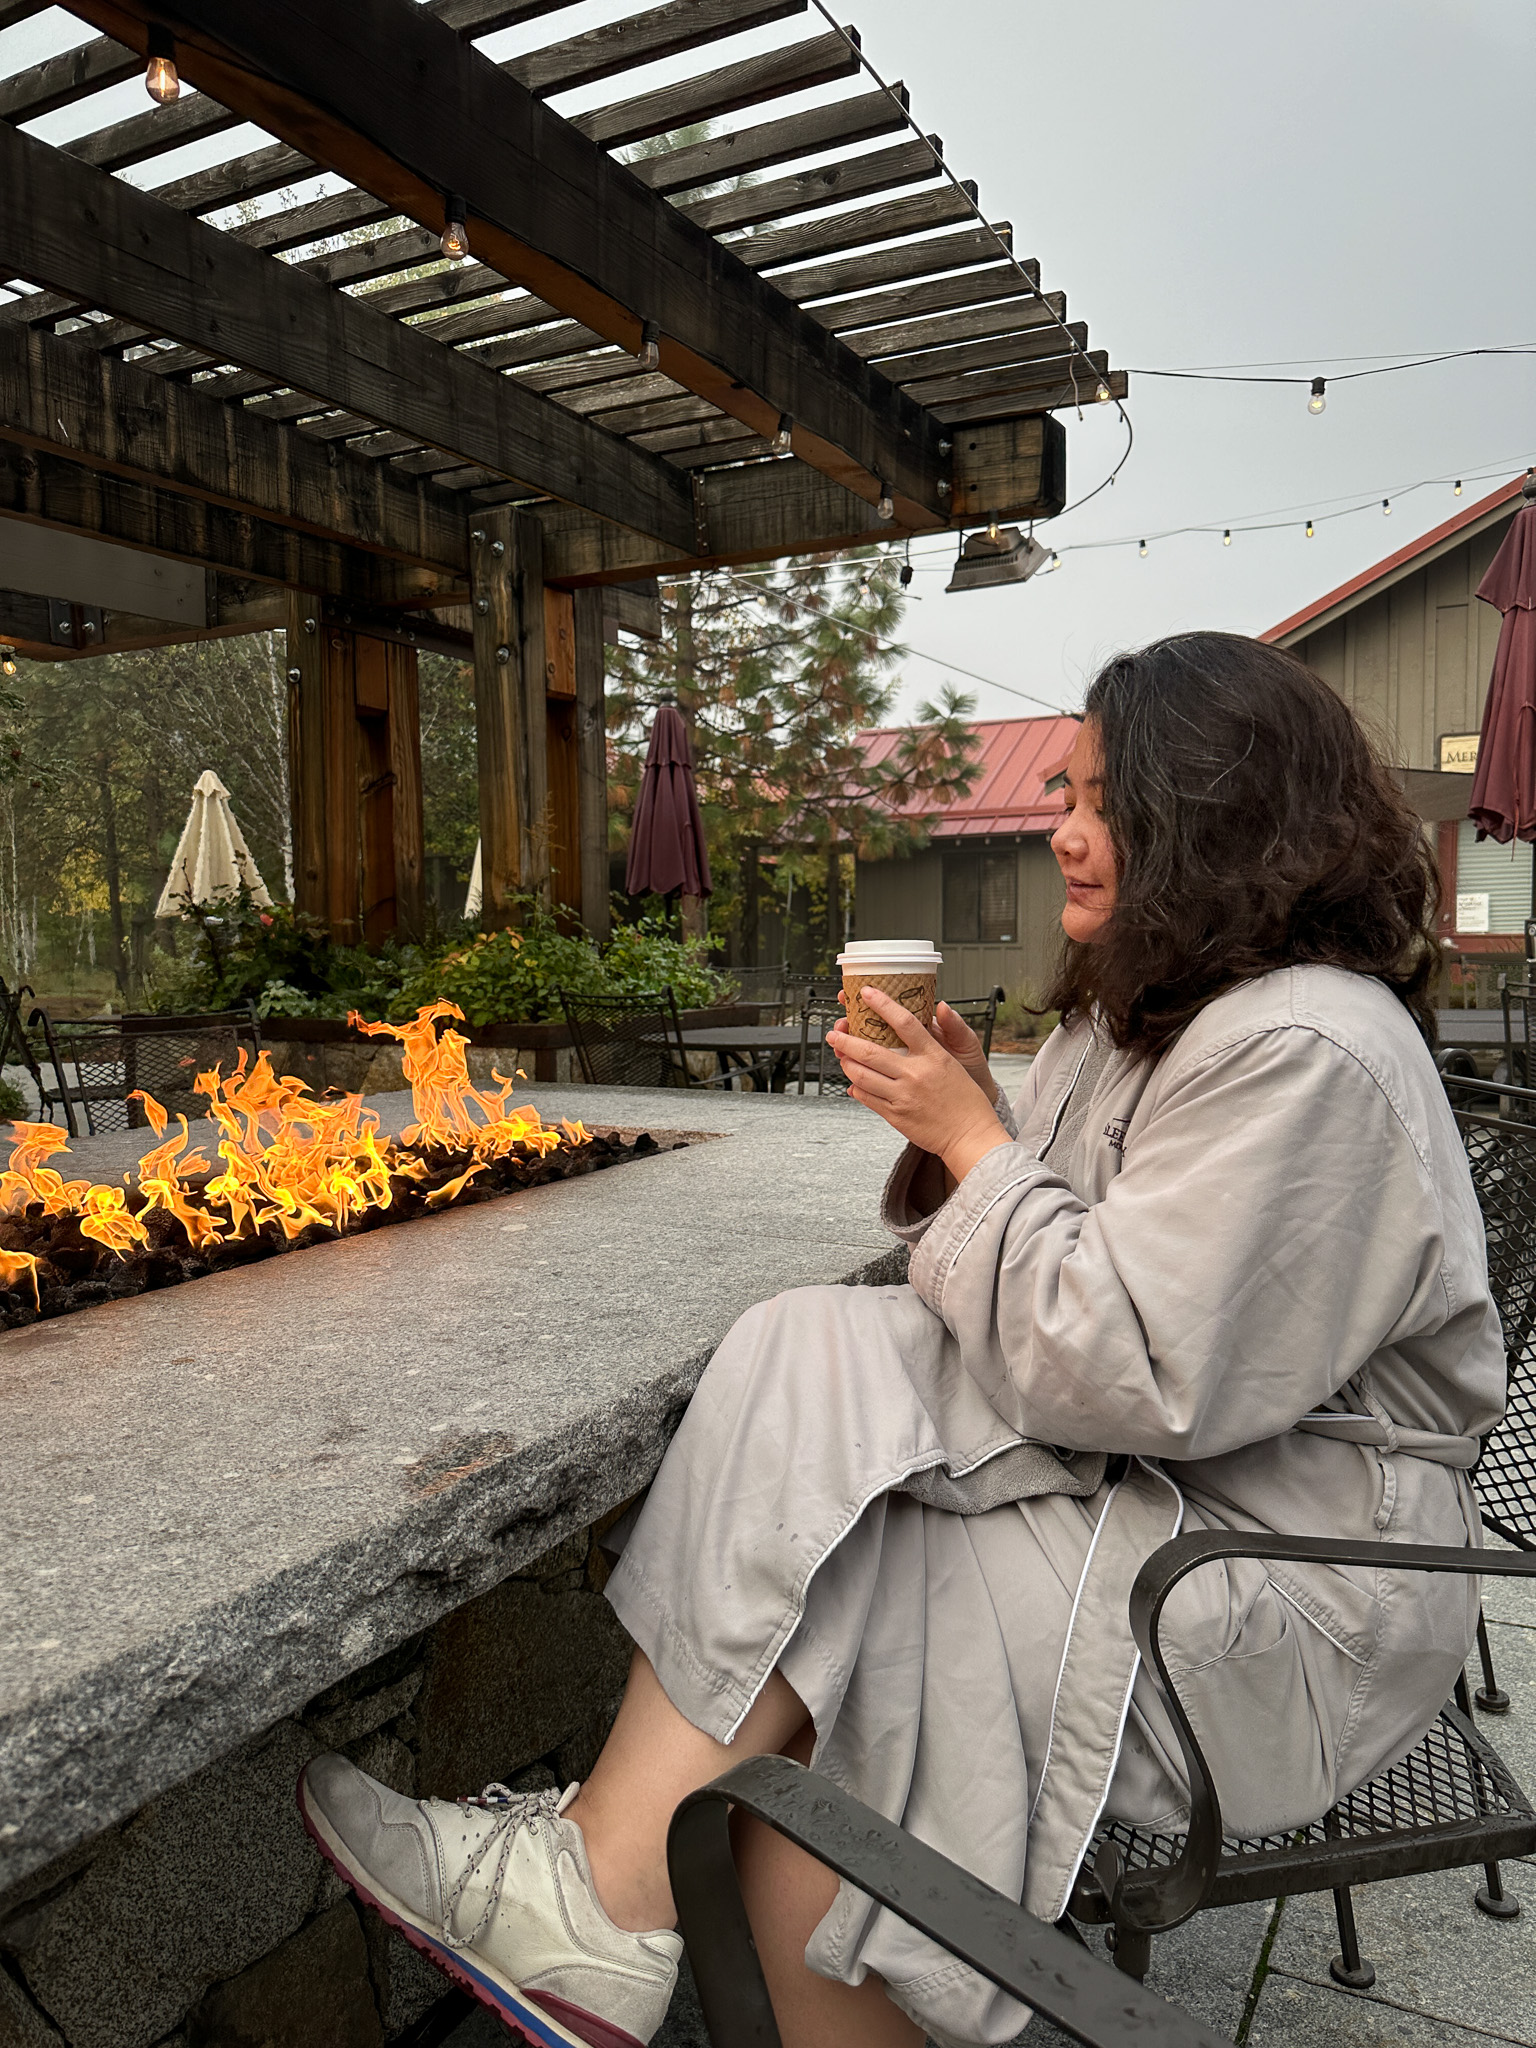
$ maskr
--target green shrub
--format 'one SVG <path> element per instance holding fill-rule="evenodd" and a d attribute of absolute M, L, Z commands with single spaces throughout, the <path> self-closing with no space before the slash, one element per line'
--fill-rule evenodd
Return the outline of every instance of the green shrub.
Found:
<path fill-rule="evenodd" d="M 9 1121 L 26 1118 L 28 1113 L 26 1101 L 20 1089 L 9 1081 L 0 1076 L 0 1120 Z"/>

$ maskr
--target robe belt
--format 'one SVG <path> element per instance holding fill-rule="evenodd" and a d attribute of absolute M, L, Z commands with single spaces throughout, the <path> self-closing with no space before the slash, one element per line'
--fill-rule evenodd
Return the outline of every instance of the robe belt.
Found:
<path fill-rule="evenodd" d="M 1303 1416 L 1295 1425 L 1297 1431 L 1416 1457 L 1460 1470 L 1471 1470 L 1476 1464 L 1482 1448 L 1480 1438 L 1444 1434 L 1383 1423 L 1374 1416 L 1347 1413 L 1319 1412 Z"/>

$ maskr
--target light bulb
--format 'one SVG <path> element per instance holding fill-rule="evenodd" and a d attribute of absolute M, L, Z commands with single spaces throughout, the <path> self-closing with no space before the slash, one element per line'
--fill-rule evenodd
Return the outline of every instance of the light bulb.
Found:
<path fill-rule="evenodd" d="M 1053 551 L 1043 569 L 1036 573 L 1045 573 L 1059 569 L 1061 565 L 1059 554 Z"/>
<path fill-rule="evenodd" d="M 638 365 L 642 371 L 656 371 L 660 366 L 660 355 L 659 346 L 660 328 L 657 322 L 648 319 L 642 324 L 641 346 L 637 356 Z"/>
<path fill-rule="evenodd" d="M 1320 414 L 1326 409 L 1326 399 L 1325 394 L 1326 386 L 1325 379 L 1319 375 L 1312 379 L 1308 407 L 1309 412 L 1315 415 Z"/>
<path fill-rule="evenodd" d="M 1310 539 L 1314 537 L 1315 531 L 1313 519 L 1309 518 L 1306 523 L 1305 532 L 1305 537 Z"/>
<path fill-rule="evenodd" d="M 17 672 L 17 666 L 14 647 L 6 646 L 0 649 L 0 672 L 9 677 L 14 677 Z"/>
<path fill-rule="evenodd" d="M 1095 392 L 1096 402 L 1103 403 L 1111 402 L 1113 394 L 1107 382 L 1101 377 L 1098 381 Z"/>
<path fill-rule="evenodd" d="M 1390 500 L 1385 497 L 1382 501 L 1382 508 L 1383 516 L 1390 516 L 1391 512 Z"/>
<path fill-rule="evenodd" d="M 445 224 L 440 243 L 442 256 L 455 261 L 463 260 L 469 253 L 469 241 L 464 217 L 466 209 L 464 200 L 457 194 L 447 193 L 444 204 Z"/>
<path fill-rule="evenodd" d="M 1223 533 L 1223 545 L 1230 547 L 1232 543 L 1232 534 L 1230 529 L 1225 529 Z"/>
<path fill-rule="evenodd" d="M 1463 493 L 1463 481 L 1459 479 L 1454 482 L 1453 495 L 1460 497 Z"/>
<path fill-rule="evenodd" d="M 174 41 L 169 31 L 157 25 L 148 28 L 145 85 L 148 94 L 159 106 L 176 102 L 180 94 L 180 80 L 175 62 Z"/>
<path fill-rule="evenodd" d="M 989 519 L 987 530 L 987 536 L 990 541 L 995 543 L 999 537 L 1000 528 L 997 519 L 994 517 Z"/>
<path fill-rule="evenodd" d="M 877 517 L 884 522 L 894 520 L 895 512 L 894 500 L 889 485 L 880 479 L 878 486 L 879 492 L 876 507 Z"/>
<path fill-rule="evenodd" d="M 1146 558 L 1149 553 L 1149 549 L 1147 541 L 1143 538 L 1139 543 L 1138 553 L 1141 558 Z"/>
<path fill-rule="evenodd" d="M 791 452 L 792 446 L 793 421 L 790 414 L 783 412 L 779 417 L 777 430 L 772 439 L 772 447 L 775 454 L 783 455 Z"/>

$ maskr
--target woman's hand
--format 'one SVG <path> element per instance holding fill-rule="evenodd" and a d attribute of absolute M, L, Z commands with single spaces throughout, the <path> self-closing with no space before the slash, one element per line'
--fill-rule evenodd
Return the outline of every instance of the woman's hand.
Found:
<path fill-rule="evenodd" d="M 996 1090 L 988 1091 L 945 1045 L 887 993 L 866 986 L 860 998 L 901 1037 L 905 1051 L 884 1047 L 854 1036 L 839 1022 L 827 1040 L 848 1078 L 853 1098 L 873 1110 L 917 1148 L 936 1155 L 958 1183 L 987 1152 L 1011 1142 L 992 1108 Z M 957 1018 L 952 1024 L 976 1042 Z"/>

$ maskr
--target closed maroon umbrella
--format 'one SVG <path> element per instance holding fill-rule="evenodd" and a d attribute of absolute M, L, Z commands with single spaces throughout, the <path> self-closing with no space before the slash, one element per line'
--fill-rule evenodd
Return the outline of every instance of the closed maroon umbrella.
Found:
<path fill-rule="evenodd" d="M 686 724 L 675 706 L 664 704 L 657 710 L 634 816 L 624 886 L 629 894 L 652 892 L 665 896 L 679 890 L 685 898 L 701 898 L 713 893 L 705 837 L 696 791 L 691 748 Z"/>
<path fill-rule="evenodd" d="M 1514 838 L 1536 842 L 1536 477 L 1526 477 L 1523 505 L 1476 593 L 1504 615 L 1484 713 L 1469 811 L 1480 837 L 1489 836 L 1506 845 Z"/>

